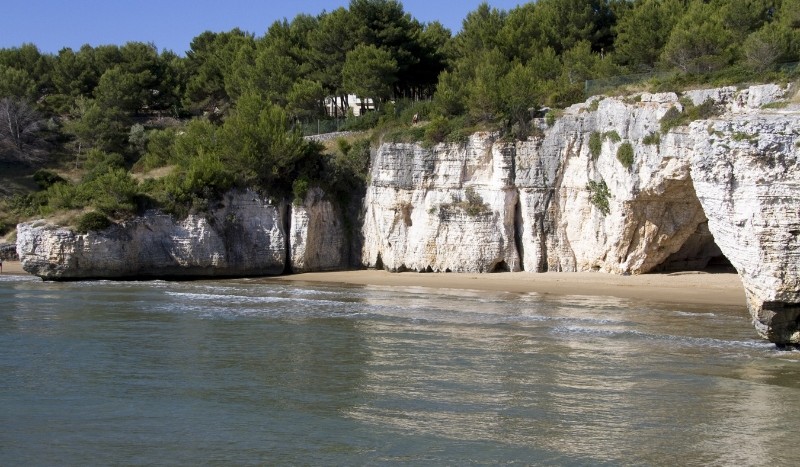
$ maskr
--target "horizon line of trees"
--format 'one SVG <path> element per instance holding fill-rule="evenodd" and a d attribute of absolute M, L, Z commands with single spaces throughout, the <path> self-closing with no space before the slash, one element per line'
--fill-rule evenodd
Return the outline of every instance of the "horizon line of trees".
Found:
<path fill-rule="evenodd" d="M 484 3 L 465 17 L 461 31 L 454 36 L 438 22 L 423 24 L 409 15 L 398 0 L 351 0 L 349 7 L 274 22 L 260 38 L 236 28 L 227 32 L 203 32 L 193 39 L 185 58 L 140 42 L 61 50 L 56 54 L 42 54 L 33 43 L 0 50 L 0 148 L 0 160 L 40 160 L 48 141 L 34 143 L 34 136 L 57 128 L 55 140 L 71 142 L 74 150 L 95 147 L 110 151 L 126 151 L 131 126 L 149 116 L 204 117 L 221 122 L 243 94 L 253 94 L 285 110 L 290 121 L 325 116 L 324 99 L 333 97 L 340 115 L 347 115 L 346 94 L 373 99 L 379 106 L 391 99 L 433 99 L 436 113 L 445 117 L 467 115 L 475 121 L 521 120 L 529 108 L 544 105 L 560 107 L 582 100 L 584 80 L 661 69 L 690 73 L 711 72 L 733 66 L 763 72 L 782 62 L 800 59 L 800 2 L 788 0 L 538 0 L 504 12 Z M 21 115 L 14 130 L 14 112 Z"/>

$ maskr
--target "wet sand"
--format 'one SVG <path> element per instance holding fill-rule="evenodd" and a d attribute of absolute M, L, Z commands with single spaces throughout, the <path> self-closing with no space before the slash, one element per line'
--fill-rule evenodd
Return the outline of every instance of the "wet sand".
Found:
<path fill-rule="evenodd" d="M 2 274 L 7 275 L 25 275 L 29 274 L 23 270 L 19 261 L 2 261 Z"/>
<path fill-rule="evenodd" d="M 744 289 L 738 275 L 734 273 L 711 273 L 693 272 L 624 276 L 600 273 L 497 273 L 487 274 L 453 273 L 394 273 L 372 270 L 307 273 L 269 278 L 273 280 L 287 282 L 306 282 L 363 285 L 440 288 L 482 291 L 568 295 L 610 296 L 620 298 L 675 304 L 708 305 L 746 308 Z"/>
<path fill-rule="evenodd" d="M 356 270 L 352 271 L 320 272 L 271 277 L 266 280 L 294 283 L 319 283 L 409 287 L 426 287 L 439 289 L 474 290 L 480 291 L 566 295 L 610 296 L 620 298 L 675 304 L 708 305 L 746 308 L 744 290 L 737 273 L 714 273 L 692 272 L 624 276 L 600 273 L 529 273 L 525 272 L 481 274 L 471 273 L 417 273 L 413 272 L 395 273 L 373 270 Z M 4 261 L 3 266 L 3 275 L 27 274 L 18 261 Z"/>

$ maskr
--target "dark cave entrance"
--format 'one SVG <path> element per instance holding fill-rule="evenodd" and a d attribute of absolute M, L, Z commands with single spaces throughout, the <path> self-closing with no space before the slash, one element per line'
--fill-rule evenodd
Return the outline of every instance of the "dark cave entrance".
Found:
<path fill-rule="evenodd" d="M 651 272 L 673 272 L 692 271 L 715 272 L 736 272 L 730 261 L 725 257 L 708 228 L 708 223 L 703 221 L 696 230 L 684 243 L 679 250 L 668 257 L 659 265 L 653 268 Z"/>

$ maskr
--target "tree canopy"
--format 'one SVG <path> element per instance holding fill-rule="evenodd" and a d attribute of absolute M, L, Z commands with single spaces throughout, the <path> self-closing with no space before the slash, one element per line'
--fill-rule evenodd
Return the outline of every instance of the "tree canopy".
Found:
<path fill-rule="evenodd" d="M 735 78 L 769 75 L 783 64 L 800 60 L 800 2 L 793 0 L 538 0 L 504 11 L 484 2 L 466 16 L 455 34 L 437 22 L 423 23 L 412 17 L 398 0 L 351 0 L 347 7 L 273 22 L 261 36 L 235 28 L 223 32 L 200 31 L 184 57 L 142 42 L 61 49 L 57 54 L 44 54 L 32 43 L 0 51 L 0 162 L 40 164 L 50 161 L 93 171 L 174 164 L 183 178 L 172 183 L 196 194 L 197 183 L 219 188 L 238 183 L 253 183 L 285 193 L 297 177 L 313 178 L 312 172 L 324 166 L 318 154 L 292 130 L 305 120 L 348 115 L 347 93 L 374 100 L 380 116 L 363 120 L 373 126 L 392 118 L 402 118 L 408 126 L 412 119 L 404 113 L 412 105 L 433 126 L 410 133 L 416 139 L 431 133 L 438 142 L 447 126 L 502 128 L 523 138 L 529 132 L 532 113 L 544 107 L 562 107 L 586 99 L 584 81 L 647 71 L 673 71 L 687 76 L 728 71 Z"/>

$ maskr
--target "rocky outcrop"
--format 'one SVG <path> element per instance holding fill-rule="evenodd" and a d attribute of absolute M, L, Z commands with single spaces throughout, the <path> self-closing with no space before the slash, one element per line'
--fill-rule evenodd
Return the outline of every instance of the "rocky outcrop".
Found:
<path fill-rule="evenodd" d="M 634 98 L 595 98 L 567 109 L 552 128 L 538 122 L 543 135 L 515 143 L 502 141 L 497 134 L 477 133 L 465 144 L 441 144 L 432 148 L 408 144 L 383 144 L 373 164 L 366 200 L 363 263 L 392 270 L 441 271 L 598 271 L 621 274 L 639 274 L 657 270 L 700 269 L 711 263 L 731 263 L 741 275 L 748 297 L 748 305 L 761 334 L 776 343 L 800 343 L 800 300 L 798 179 L 798 112 L 766 110 L 761 107 L 786 96 L 788 88 L 768 84 L 738 91 L 735 87 L 687 92 L 681 99 L 675 93 L 643 94 Z M 670 109 L 702 104 L 711 100 L 721 115 L 662 133 L 660 122 Z M 627 149 L 632 157 L 621 157 Z"/>
<path fill-rule="evenodd" d="M 311 188 L 308 193 L 303 204 L 291 206 L 290 233 L 290 262 L 291 272 L 297 273 L 315 271 L 327 271 L 348 268 L 348 250 L 347 235 L 341 214 L 330 201 L 326 200 L 323 191 L 318 188 Z"/>
<path fill-rule="evenodd" d="M 691 160 L 692 177 L 697 195 L 709 220 L 708 225 L 720 248 L 742 277 L 749 307 L 757 329 L 763 336 L 774 342 L 800 344 L 800 147 L 800 122 L 797 115 L 761 112 L 757 114 L 737 115 L 691 124 L 691 133 L 695 145 Z"/>
<path fill-rule="evenodd" d="M 227 194 L 204 215 L 191 215 L 180 221 L 171 216 L 155 211 L 100 231 L 79 234 L 70 229 L 56 226 L 43 221 L 19 224 L 17 234 L 17 248 L 25 270 L 48 280 L 69 280 L 95 278 L 175 278 L 279 275 L 289 269 L 297 271 L 325 270 L 344 267 L 347 261 L 345 238 L 340 219 L 319 189 L 313 189 L 303 204 L 292 209 L 285 204 L 274 204 L 254 191 L 234 191 Z"/>
<path fill-rule="evenodd" d="M 366 265 L 382 267 L 392 271 L 414 270 L 418 271 L 489 272 L 497 270 L 519 271 L 521 266 L 515 245 L 514 221 L 517 192 L 513 184 L 513 152 L 507 151 L 508 145 L 496 142 L 496 135 L 478 132 L 463 145 L 440 146 L 434 149 L 424 148 L 417 144 L 382 145 L 372 163 L 371 182 L 366 195 L 367 214 L 364 223 L 364 240 L 363 257 Z"/>
<path fill-rule="evenodd" d="M 17 261 L 19 258 L 16 249 L 16 244 L 10 243 L 0 244 L 0 261 Z"/>
<path fill-rule="evenodd" d="M 48 279 L 182 277 L 208 277 L 279 274 L 284 270 L 286 257 L 286 233 L 282 221 L 282 213 L 287 207 L 273 205 L 253 191 L 230 192 L 206 215 L 191 215 L 181 221 L 165 214 L 154 212 L 112 226 L 104 230 L 82 234 L 41 221 L 18 225 L 17 248 L 25 271 Z"/>

